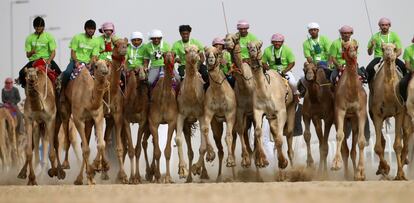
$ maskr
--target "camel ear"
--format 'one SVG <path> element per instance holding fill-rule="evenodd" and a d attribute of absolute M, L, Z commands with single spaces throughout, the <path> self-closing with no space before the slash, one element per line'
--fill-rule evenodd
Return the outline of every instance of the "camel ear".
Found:
<path fill-rule="evenodd" d="M 259 50 L 260 50 L 263 44 L 263 43 L 260 39 L 257 44 L 258 51 Z"/>
<path fill-rule="evenodd" d="M 26 74 L 28 70 L 27 67 L 24 67 L 24 73 Z"/>
<path fill-rule="evenodd" d="M 204 52 L 207 52 L 209 47 L 207 46 L 204 47 Z"/>
<path fill-rule="evenodd" d="M 236 33 L 235 35 L 234 33 L 233 41 L 237 44 L 239 42 L 240 38 L 240 33 Z"/>
<path fill-rule="evenodd" d="M 125 36 L 124 41 L 127 45 L 128 41 L 128 40 Z"/>

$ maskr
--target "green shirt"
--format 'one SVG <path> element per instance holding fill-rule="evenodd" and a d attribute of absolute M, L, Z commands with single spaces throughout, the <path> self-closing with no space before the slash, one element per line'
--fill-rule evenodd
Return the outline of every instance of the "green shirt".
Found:
<path fill-rule="evenodd" d="M 295 62 L 295 57 L 293 53 L 290 48 L 285 45 L 282 45 L 279 49 L 275 49 L 273 45 L 271 45 L 265 49 L 264 52 L 262 59 L 263 63 L 269 64 L 269 68 L 275 70 L 279 72 L 284 70 L 287 68 L 288 64 Z M 280 65 L 276 65 L 276 58 L 281 58 L 281 63 Z"/>
<path fill-rule="evenodd" d="M 333 41 L 330 47 L 329 54 L 329 56 L 331 56 L 336 59 L 336 60 L 339 65 L 343 65 L 347 63 L 346 62 L 342 57 L 342 39 L 340 38 L 338 39 Z M 352 39 L 350 39 L 356 41 L 358 43 L 356 40 Z"/>
<path fill-rule="evenodd" d="M 170 46 L 167 42 L 163 41 L 161 41 L 160 45 L 153 45 L 152 42 L 150 42 L 145 45 L 144 52 L 144 59 L 147 59 L 151 61 L 151 67 L 159 68 L 165 65 L 164 63 L 164 59 L 162 55 L 164 53 L 171 50 Z M 161 53 L 159 58 L 156 58 L 157 52 Z"/>
<path fill-rule="evenodd" d="M 369 41 L 368 44 L 368 48 L 372 47 L 371 46 L 371 41 L 374 40 L 375 40 L 374 51 L 374 57 L 381 57 L 383 56 L 382 47 L 382 43 L 392 43 L 397 47 L 395 48 L 401 49 L 402 47 L 402 45 L 399 36 L 394 32 L 390 31 L 387 35 L 382 35 L 381 32 L 379 32 L 373 35 Z"/>
<path fill-rule="evenodd" d="M 49 59 L 51 54 L 56 48 L 56 43 L 55 39 L 51 34 L 46 32 L 43 32 L 39 35 L 38 35 L 34 33 L 30 34 L 26 39 L 25 44 L 25 51 L 28 52 L 35 50 L 35 54 L 32 55 L 29 59 L 29 61 L 33 61 L 41 58 L 45 59 Z"/>
<path fill-rule="evenodd" d="M 228 72 L 232 64 L 231 55 L 228 51 L 224 50 L 223 51 L 223 58 L 225 62 L 224 64 L 220 64 L 220 68 L 223 72 L 223 73 L 227 75 Z"/>
<path fill-rule="evenodd" d="M 94 56 L 98 56 L 99 54 L 99 50 L 98 44 L 95 38 L 89 38 L 85 33 L 81 33 L 79 34 L 74 36 L 71 41 L 69 47 L 71 49 L 75 52 L 78 61 L 86 63 L 89 63 L 92 57 Z"/>
<path fill-rule="evenodd" d="M 314 62 L 324 61 L 328 61 L 328 54 L 331 43 L 329 39 L 325 36 L 320 36 L 316 39 L 309 38 L 303 42 L 303 51 L 305 58 L 310 57 L 311 57 Z M 318 49 L 319 46 L 319 51 Z"/>
<path fill-rule="evenodd" d="M 249 34 L 245 37 L 241 37 L 240 35 L 240 42 L 239 40 L 241 51 L 241 55 L 242 59 L 246 59 L 250 58 L 249 53 L 247 48 L 247 44 L 252 41 L 258 41 L 257 37 L 254 35 L 250 33 L 247 33 Z"/>
<path fill-rule="evenodd" d="M 129 70 L 135 70 L 135 69 L 143 67 L 144 53 L 144 44 L 142 44 L 138 47 L 136 48 L 129 44 L 127 50 L 127 57 L 126 55 L 127 65 Z"/>
<path fill-rule="evenodd" d="M 410 65 L 411 66 L 406 68 L 411 68 L 409 69 L 413 70 L 414 60 L 414 44 L 413 44 L 411 45 L 406 48 L 405 49 L 403 54 L 403 58 L 406 63 L 408 62 Z"/>
<path fill-rule="evenodd" d="M 99 57 L 97 58 L 104 60 L 112 60 L 112 51 L 106 52 L 105 51 L 105 46 L 106 42 L 110 42 L 111 46 L 111 50 L 115 49 L 114 48 L 114 44 L 111 42 L 111 38 L 107 39 L 106 39 L 104 35 L 100 35 L 102 36 L 96 37 L 96 38 L 99 48 Z M 119 38 L 115 36 L 112 37 L 113 40 L 117 40 Z"/>
<path fill-rule="evenodd" d="M 191 38 L 187 43 L 183 43 L 182 40 L 179 40 L 175 42 L 172 46 L 172 49 L 171 49 L 181 61 L 181 65 L 185 65 L 186 64 L 185 53 L 185 47 L 187 47 L 189 45 L 193 45 L 197 46 L 200 52 L 203 52 L 204 48 L 202 44 L 198 40 Z"/>

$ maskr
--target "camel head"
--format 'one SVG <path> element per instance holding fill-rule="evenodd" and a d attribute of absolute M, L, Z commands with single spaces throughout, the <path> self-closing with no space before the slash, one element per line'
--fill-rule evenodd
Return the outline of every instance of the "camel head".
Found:
<path fill-rule="evenodd" d="M 118 39 L 114 42 L 114 45 L 113 54 L 117 56 L 125 56 L 127 54 L 127 50 L 128 40 L 127 38 L 122 39 L 122 38 Z"/>
<path fill-rule="evenodd" d="M 395 61 L 397 56 L 396 55 L 397 49 L 395 45 L 391 43 L 383 43 L 382 46 L 383 56 L 385 61 Z"/>
<path fill-rule="evenodd" d="M 40 71 L 36 68 L 25 68 L 24 70 L 26 75 L 25 79 L 26 79 L 27 84 L 32 85 L 36 84 L 38 80 L 38 73 L 36 72 Z"/>
<path fill-rule="evenodd" d="M 304 70 L 305 79 L 308 81 L 314 81 L 316 78 L 317 66 L 313 63 L 305 62 L 304 65 L 303 72 Z"/>
<path fill-rule="evenodd" d="M 239 44 L 240 36 L 238 33 L 234 34 L 230 33 L 228 34 L 227 34 L 224 40 L 225 42 L 225 46 L 224 44 L 225 49 L 229 50 L 229 51 L 234 49 L 235 45 Z"/>
<path fill-rule="evenodd" d="M 209 68 L 209 70 L 211 70 L 215 68 L 217 66 L 220 53 L 219 52 L 215 47 L 205 47 L 205 49 L 206 63 Z"/>
<path fill-rule="evenodd" d="M 99 78 L 99 77 L 103 77 L 109 74 L 109 68 L 108 63 L 110 63 L 105 60 L 99 60 L 93 65 L 94 69 L 94 72 L 95 76 Z"/>
<path fill-rule="evenodd" d="M 187 63 L 195 64 L 199 62 L 200 60 L 200 51 L 197 46 L 193 45 L 191 45 L 185 48 L 185 55 Z"/>
<path fill-rule="evenodd" d="M 358 51 L 358 45 L 356 41 L 355 40 L 351 40 L 346 42 L 342 41 L 342 56 L 347 62 L 347 63 L 351 61 L 356 63 Z"/>
<path fill-rule="evenodd" d="M 174 52 L 170 51 L 166 52 L 163 55 L 164 60 L 165 68 L 168 72 L 172 73 L 174 66 L 175 60 L 175 56 Z"/>
<path fill-rule="evenodd" d="M 252 41 L 247 44 L 247 48 L 249 53 L 250 58 L 252 59 L 256 59 L 261 60 L 261 48 L 263 43 L 261 42 L 263 41 Z"/>

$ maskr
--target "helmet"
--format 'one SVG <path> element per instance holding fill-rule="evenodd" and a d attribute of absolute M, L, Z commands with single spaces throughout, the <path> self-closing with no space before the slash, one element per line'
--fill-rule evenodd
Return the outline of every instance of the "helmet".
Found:
<path fill-rule="evenodd" d="M 249 23 L 245 20 L 239 20 L 237 24 L 237 29 L 242 29 L 247 28 L 248 30 L 249 26 Z"/>
<path fill-rule="evenodd" d="M 162 38 L 163 36 L 162 32 L 160 30 L 156 29 L 152 30 L 149 34 L 149 38 Z"/>
<path fill-rule="evenodd" d="M 308 24 L 307 28 L 308 30 L 311 29 L 319 29 L 320 28 L 319 24 L 315 22 L 312 22 Z"/>
<path fill-rule="evenodd" d="M 224 45 L 224 40 L 222 38 L 218 37 L 214 38 L 214 40 L 212 42 L 212 44 L 213 46 L 217 44 Z"/>
<path fill-rule="evenodd" d="M 130 38 L 130 40 L 137 39 L 143 39 L 143 34 L 141 32 L 135 31 L 136 32 L 132 32 Z"/>
<path fill-rule="evenodd" d="M 285 39 L 283 35 L 278 33 L 274 34 L 273 34 L 271 38 L 272 43 L 273 41 L 277 41 L 281 42 L 282 40 L 282 43 Z"/>

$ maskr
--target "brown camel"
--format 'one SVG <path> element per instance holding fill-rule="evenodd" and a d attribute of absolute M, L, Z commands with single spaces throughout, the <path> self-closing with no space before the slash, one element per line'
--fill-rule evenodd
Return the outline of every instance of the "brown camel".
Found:
<path fill-rule="evenodd" d="M 328 140 L 331 127 L 334 122 L 334 114 L 332 110 L 334 107 L 334 97 L 330 81 L 326 79 L 325 73 L 323 69 L 318 67 L 313 63 L 305 62 L 303 72 L 304 70 L 305 77 L 303 83 L 307 90 L 304 99 L 302 114 L 305 126 L 305 130 L 303 135 L 307 146 L 307 166 L 312 168 L 314 162 L 312 156 L 310 143 L 311 137 L 310 126 L 311 120 L 314 125 L 318 137 L 320 154 L 319 172 L 327 173 L 327 157 L 329 149 Z M 324 123 L 324 131 L 322 128 L 322 120 Z"/>
<path fill-rule="evenodd" d="M 103 95 L 108 89 L 109 83 L 107 77 L 109 71 L 107 61 L 100 60 L 93 64 L 92 65 L 95 80 L 92 77 L 87 68 L 83 68 L 75 80 L 70 81 L 61 96 L 66 97 L 65 102 L 60 111 L 62 117 L 64 130 L 68 133 L 69 127 L 69 120 L 71 113 L 76 127 L 81 138 L 81 141 L 83 160 L 80 171 L 74 183 L 74 184 L 79 185 L 83 184 L 83 170 L 86 169 L 88 184 L 95 184 L 94 177 L 95 171 L 99 165 L 102 165 L 103 170 L 108 170 L 109 168 L 107 161 L 105 158 L 105 143 L 103 135 L 103 121 L 104 117 L 103 112 Z M 93 124 L 95 127 L 95 131 L 96 135 L 98 152 L 93 165 L 89 165 L 89 158 L 90 152 L 89 143 Z"/>
<path fill-rule="evenodd" d="M 130 123 L 138 123 L 139 127 L 137 136 L 137 140 L 135 148 L 135 173 L 134 172 L 134 164 L 131 162 L 131 175 L 129 180 L 130 184 L 136 184 L 141 183 L 141 179 L 139 169 L 139 160 L 141 152 L 141 143 L 143 134 L 149 132 L 148 123 L 149 99 L 149 87 L 146 81 L 139 78 L 139 73 L 135 71 L 130 71 L 128 78 L 125 92 L 124 107 L 124 116 L 123 114 L 124 122 L 124 133 L 128 139 L 128 145 L 132 141 Z"/>
<path fill-rule="evenodd" d="M 27 85 L 25 89 L 26 97 L 26 101 L 24 107 L 25 128 L 27 137 L 26 156 L 26 161 L 17 177 L 24 179 L 27 177 L 27 167 L 29 167 L 29 177 L 28 185 L 37 185 L 32 159 L 33 155 L 33 142 L 39 134 L 35 133 L 36 129 L 33 127 L 37 126 L 40 132 L 44 137 L 43 143 L 45 154 L 49 151 L 49 143 L 50 143 L 54 143 L 54 133 L 56 113 L 55 93 L 53 84 L 44 71 L 34 68 L 31 68 L 25 69 Z M 56 150 L 53 144 L 50 145 L 49 157 L 52 168 L 47 172 L 51 177 L 56 176 L 60 179 L 64 179 L 65 173 L 60 164 L 59 160 L 57 160 L 57 168 L 56 164 L 57 148 Z M 47 163 L 42 166 L 46 167 Z M 35 125 L 36 122 L 39 125 Z"/>
<path fill-rule="evenodd" d="M 119 39 L 114 42 L 114 47 L 112 53 L 112 62 L 110 62 L 110 73 L 109 77 L 110 83 L 110 87 L 109 91 L 105 94 L 104 98 L 105 102 L 105 109 L 104 107 L 106 125 L 105 134 L 105 142 L 109 144 L 107 144 L 107 150 L 111 144 L 111 136 L 113 127 L 115 131 L 116 147 L 116 153 L 118 161 L 119 169 L 117 177 L 117 181 L 125 184 L 128 183 L 127 176 L 124 169 L 124 151 L 122 143 L 125 141 L 121 135 L 123 125 L 124 121 L 123 116 L 123 111 L 124 97 L 122 91 L 120 87 L 121 72 L 125 67 L 125 57 L 127 50 L 128 41 L 125 37 L 125 39 Z M 133 164 L 134 153 L 135 155 L 134 149 L 131 138 L 126 138 L 130 140 L 127 147 L 129 159 Z M 107 170 L 102 170 L 102 179 L 108 179 Z M 133 165 L 132 163 L 131 168 Z"/>
<path fill-rule="evenodd" d="M 16 166 L 17 154 L 16 131 L 15 133 L 16 124 L 15 120 L 8 109 L 4 108 L 0 108 L 0 158 L 2 162 L 3 171 L 4 170 L 9 167 L 15 168 L 14 167 Z"/>
<path fill-rule="evenodd" d="M 200 154 L 198 162 L 193 165 L 192 172 L 199 175 L 204 164 L 204 157 L 207 150 L 207 143 L 209 132 L 209 125 L 211 122 L 215 141 L 219 151 L 219 170 L 217 178 L 217 181 L 221 181 L 221 171 L 223 155 L 223 150 L 221 145 L 222 127 L 221 123 L 221 132 L 217 132 L 217 127 L 213 128 L 214 123 L 218 124 L 226 121 L 226 135 L 225 139 L 226 141 L 228 154 L 226 167 L 233 167 L 233 178 L 235 178 L 235 160 L 233 152 L 233 129 L 236 119 L 236 99 L 235 94 L 230 85 L 227 81 L 225 76 L 219 68 L 220 62 L 222 59 L 223 55 L 219 53 L 217 49 L 213 47 L 207 47 L 205 51 L 207 62 L 210 85 L 205 94 L 204 107 L 204 113 L 200 121 L 201 141 L 199 152 Z"/>
<path fill-rule="evenodd" d="M 262 55 L 261 50 L 262 42 L 249 42 L 248 47 L 250 58 L 250 66 L 252 69 L 256 87 L 253 96 L 253 107 L 255 127 L 255 147 L 256 155 L 255 162 L 257 169 L 257 178 L 260 180 L 259 168 L 266 167 L 269 163 L 266 158 L 263 147 L 262 127 L 263 117 L 265 115 L 269 123 L 271 133 L 275 142 L 275 148 L 277 149 L 278 159 L 278 165 L 279 169 L 283 169 L 287 167 L 288 163 L 282 151 L 283 140 L 282 140 L 284 128 L 288 142 L 288 154 L 292 165 L 293 153 L 292 147 L 293 129 L 293 125 L 288 124 L 288 117 L 287 112 L 291 115 L 293 114 L 292 124 L 293 124 L 295 111 L 293 99 L 293 95 L 291 89 L 283 78 L 275 70 L 269 70 L 265 73 L 263 70 L 261 59 Z"/>
<path fill-rule="evenodd" d="M 408 82 L 407 93 L 407 99 L 406 103 L 407 115 L 409 115 L 404 118 L 404 124 L 408 123 L 408 126 L 410 126 L 410 133 L 413 132 L 414 120 L 414 80 L 411 79 L 409 83 Z M 412 163 L 413 163 L 414 159 L 414 140 L 409 135 L 408 140 L 404 140 L 403 139 L 404 143 L 402 154 L 409 153 L 410 153 L 409 157 L 411 158 L 407 161 L 404 161 L 404 164 Z M 412 164 L 408 167 L 409 176 L 414 176 L 414 169 Z M 413 79 L 413 72 L 411 76 Z"/>
<path fill-rule="evenodd" d="M 398 96 L 398 85 L 401 78 L 398 75 L 395 63 L 396 57 L 396 49 L 395 45 L 391 43 L 382 44 L 383 53 L 383 61 L 376 76 L 370 85 L 370 98 L 369 102 L 370 112 L 370 116 L 374 123 L 376 135 L 375 152 L 379 157 L 380 161 L 376 175 L 388 175 L 390 168 L 385 159 L 384 158 L 384 152 L 385 140 L 382 133 L 382 128 L 384 120 L 394 116 L 395 120 L 395 136 L 394 147 L 398 168 L 395 180 L 406 180 L 406 178 L 403 170 L 403 166 L 406 159 L 407 153 L 402 155 L 402 151 L 403 147 L 402 138 L 404 138 L 404 146 L 408 146 L 406 141 L 409 137 L 408 130 L 408 126 L 403 126 L 404 117 L 407 113 L 402 100 Z"/>
<path fill-rule="evenodd" d="M 156 182 L 160 182 L 161 175 L 160 170 L 160 159 L 161 153 L 159 145 L 159 139 L 158 128 L 160 124 L 168 124 L 167 141 L 164 153 L 166 160 L 166 174 L 164 180 L 165 183 L 171 183 L 172 179 L 170 173 L 170 168 L 171 146 L 172 136 L 176 127 L 178 110 L 176 96 L 176 92 L 173 88 L 173 80 L 174 74 L 173 70 L 174 66 L 174 52 L 164 52 L 165 73 L 165 77 L 160 77 L 155 86 L 151 91 L 151 95 L 149 115 L 149 125 L 150 131 L 153 137 L 154 153 L 152 165 L 152 171 L 150 176 L 154 174 Z M 147 178 L 151 180 L 152 176 Z"/>
<path fill-rule="evenodd" d="M 242 157 L 241 166 L 247 168 L 251 165 L 251 158 L 252 150 L 250 146 L 248 135 L 248 131 L 252 125 L 253 117 L 253 91 L 255 91 L 255 87 L 251 69 L 247 61 L 242 62 L 241 56 L 239 39 L 240 41 L 240 34 L 227 34 L 225 40 L 225 46 L 227 50 L 231 53 L 233 62 L 236 68 L 237 69 L 233 70 L 232 69 L 233 75 L 236 79 L 236 83 L 234 89 L 236 96 L 237 100 L 236 121 L 235 130 L 239 135 L 242 148 Z M 238 137 L 234 135 L 234 140 Z M 232 146 L 235 147 L 235 144 Z"/>
<path fill-rule="evenodd" d="M 187 182 L 192 182 L 191 168 L 194 155 L 191 145 L 191 127 L 197 120 L 201 120 L 204 108 L 204 91 L 203 86 L 204 82 L 198 73 L 198 69 L 200 61 L 199 49 L 195 45 L 191 45 L 185 48 L 186 57 L 185 76 L 184 80 L 181 83 L 180 92 L 177 96 L 178 113 L 177 118 L 177 125 L 175 141 L 177 145 L 179 158 L 179 168 L 178 173 L 180 178 L 187 178 Z M 186 167 L 186 163 L 184 159 L 182 145 L 184 136 L 187 144 L 187 151 L 189 163 L 189 167 L 187 171 Z M 210 155 L 215 153 L 210 145 Z"/>
<path fill-rule="evenodd" d="M 353 142 L 358 141 L 359 151 L 359 161 L 357 167 L 354 160 L 354 180 L 365 180 L 364 155 L 365 140 L 364 133 L 364 128 L 367 116 L 366 107 L 367 97 L 357 72 L 357 51 L 358 47 L 356 41 L 352 40 L 347 42 L 342 42 L 342 50 L 343 56 L 346 62 L 345 70 L 338 82 L 335 93 L 335 118 L 337 130 L 337 143 L 335 156 L 333 162 L 332 170 L 339 170 L 342 166 L 343 161 L 341 156 L 345 156 L 344 161 L 347 163 L 348 152 L 345 151 L 347 145 L 344 141 L 344 123 L 345 119 L 350 119 L 352 123 Z M 351 159 L 355 160 L 356 156 L 356 152 L 354 149 L 351 153 Z M 345 174 L 347 177 L 347 167 L 345 167 Z M 341 155 L 341 149 L 342 147 L 342 155 Z"/>

